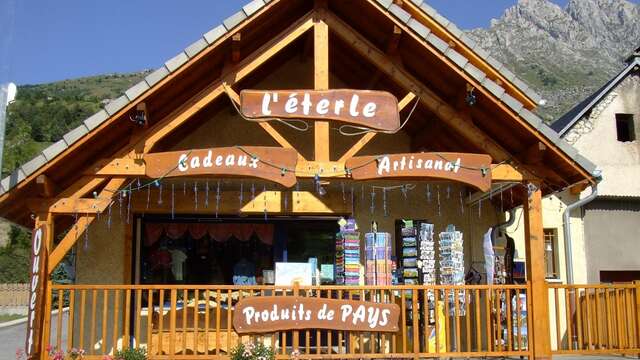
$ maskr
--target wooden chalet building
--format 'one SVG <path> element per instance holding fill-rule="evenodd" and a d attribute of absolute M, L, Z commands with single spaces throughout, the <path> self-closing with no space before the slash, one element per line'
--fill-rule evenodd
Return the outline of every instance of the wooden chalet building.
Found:
<path fill-rule="evenodd" d="M 595 182 L 594 166 L 546 126 L 533 112 L 541 98 L 466 35 L 422 1 L 363 0 L 353 1 L 254 0 L 209 32 L 1 182 L 0 216 L 34 230 L 33 297 L 27 347 L 34 358 L 46 359 L 48 344 L 58 349 L 84 348 L 96 360 L 125 347 L 145 346 L 151 359 L 227 358 L 236 343 L 263 341 L 283 360 L 297 350 L 302 358 L 418 358 L 448 356 L 525 356 L 544 360 L 554 353 L 608 352 L 638 353 L 637 285 L 602 289 L 585 296 L 584 286 L 549 288 L 545 282 L 544 243 L 541 210 L 542 197 L 574 186 L 584 187 Z M 504 211 L 523 205 L 526 234 L 526 279 L 518 284 L 475 284 L 411 281 L 405 257 L 415 253 L 409 218 L 435 232 L 438 256 L 447 256 L 448 234 L 464 237 L 462 263 L 437 264 L 439 279 L 447 279 L 448 270 L 484 273 L 483 237 L 489 228 L 504 223 Z M 313 307 L 328 299 L 385 307 L 398 316 L 397 331 L 380 323 L 369 328 L 317 321 L 312 324 L 276 324 L 267 331 L 238 309 L 264 296 L 269 306 L 306 303 Z M 375 221 L 378 233 L 387 233 L 389 261 L 403 271 L 386 270 L 384 279 L 372 275 L 378 263 L 369 268 L 368 237 Z M 344 254 L 338 254 L 336 242 L 355 221 L 359 227 L 359 264 L 337 276 Z M 71 285 L 52 284 L 49 275 L 63 262 L 74 262 L 75 282 Z M 306 285 L 307 274 L 278 270 L 278 266 L 304 263 L 311 259 L 321 276 Z M 51 316 L 51 311 L 68 307 L 68 318 Z M 291 284 L 280 282 L 289 275 Z"/>

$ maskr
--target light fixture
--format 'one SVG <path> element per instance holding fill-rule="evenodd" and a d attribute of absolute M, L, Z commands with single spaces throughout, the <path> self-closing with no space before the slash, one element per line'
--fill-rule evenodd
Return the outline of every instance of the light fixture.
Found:
<path fill-rule="evenodd" d="M 467 85 L 467 93 L 465 99 L 466 103 L 470 106 L 474 106 L 477 102 L 477 98 L 475 94 L 474 93 L 475 88 L 472 86 L 468 84 Z"/>

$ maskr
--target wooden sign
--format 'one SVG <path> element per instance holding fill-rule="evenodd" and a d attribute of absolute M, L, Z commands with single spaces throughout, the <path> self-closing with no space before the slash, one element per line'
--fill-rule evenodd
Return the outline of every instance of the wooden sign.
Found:
<path fill-rule="evenodd" d="M 250 118 L 295 118 L 336 120 L 383 131 L 396 131 L 400 126 L 398 102 L 394 95 L 383 91 L 354 90 L 341 89 L 324 91 L 310 90 L 286 90 L 272 91 L 244 90 L 240 92 L 241 111 L 244 116 Z"/>
<path fill-rule="evenodd" d="M 492 158 L 488 155 L 453 153 L 410 153 L 408 154 L 398 154 L 379 156 L 367 156 L 350 158 L 346 163 L 346 168 L 351 169 L 352 179 L 357 180 L 366 180 L 400 178 L 430 178 L 452 180 L 473 186 L 482 191 L 488 191 L 491 186 L 491 175 L 490 170 Z"/>
<path fill-rule="evenodd" d="M 400 313 L 399 305 L 358 301 L 289 296 L 275 297 L 266 297 L 260 296 L 241 299 L 234 308 L 233 325 L 238 334 L 273 332 L 277 331 L 311 329 L 347 330 L 352 331 L 381 332 L 398 332 L 398 321 Z"/>
<path fill-rule="evenodd" d="M 33 231 L 32 238 L 32 245 L 29 290 L 29 296 L 27 326 L 25 349 L 27 359 L 37 359 L 41 350 L 44 313 L 44 290 L 46 282 L 47 254 L 46 247 L 44 243 L 45 239 L 46 227 L 47 226 L 43 225 Z"/>
<path fill-rule="evenodd" d="M 230 147 L 156 153 L 149 154 L 144 156 L 146 176 L 153 178 L 208 175 L 235 176 L 242 176 L 259 178 L 275 182 L 287 187 L 293 186 L 297 181 L 294 172 L 297 162 L 297 152 L 293 149 L 273 147 L 248 147 Z"/>

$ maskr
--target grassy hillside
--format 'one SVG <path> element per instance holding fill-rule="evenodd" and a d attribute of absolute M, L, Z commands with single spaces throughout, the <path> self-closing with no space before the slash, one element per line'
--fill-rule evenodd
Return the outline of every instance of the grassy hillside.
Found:
<path fill-rule="evenodd" d="M 19 86 L 16 101 L 7 108 L 7 124 L 2 175 L 6 176 L 15 168 L 34 157 L 37 153 L 59 139 L 68 131 L 78 126 L 83 120 L 97 111 L 109 100 L 120 96 L 122 92 L 142 79 L 148 72 L 103 75 L 62 81 L 48 84 Z"/>

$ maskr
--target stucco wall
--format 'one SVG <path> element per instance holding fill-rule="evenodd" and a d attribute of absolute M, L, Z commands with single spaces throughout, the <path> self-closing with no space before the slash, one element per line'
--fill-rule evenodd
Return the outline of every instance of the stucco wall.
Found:
<path fill-rule="evenodd" d="M 573 143 L 580 153 L 595 163 L 602 172 L 603 180 L 599 186 L 599 194 L 603 196 L 640 196 L 640 181 L 636 181 L 640 175 L 640 76 L 635 74 L 629 76 L 624 80 L 596 106 L 590 114 L 578 122 L 565 138 Z M 618 113 L 634 115 L 636 141 L 630 142 L 621 142 L 617 140 L 616 117 Z"/>
<path fill-rule="evenodd" d="M 598 199 L 585 207 L 584 222 L 586 236 L 586 253 L 587 261 L 586 278 L 591 283 L 596 283 L 600 281 L 599 271 L 622 271 L 629 270 L 640 271 L 640 260 L 638 256 L 640 248 L 640 200 L 624 200 L 620 199 L 614 200 Z"/>

